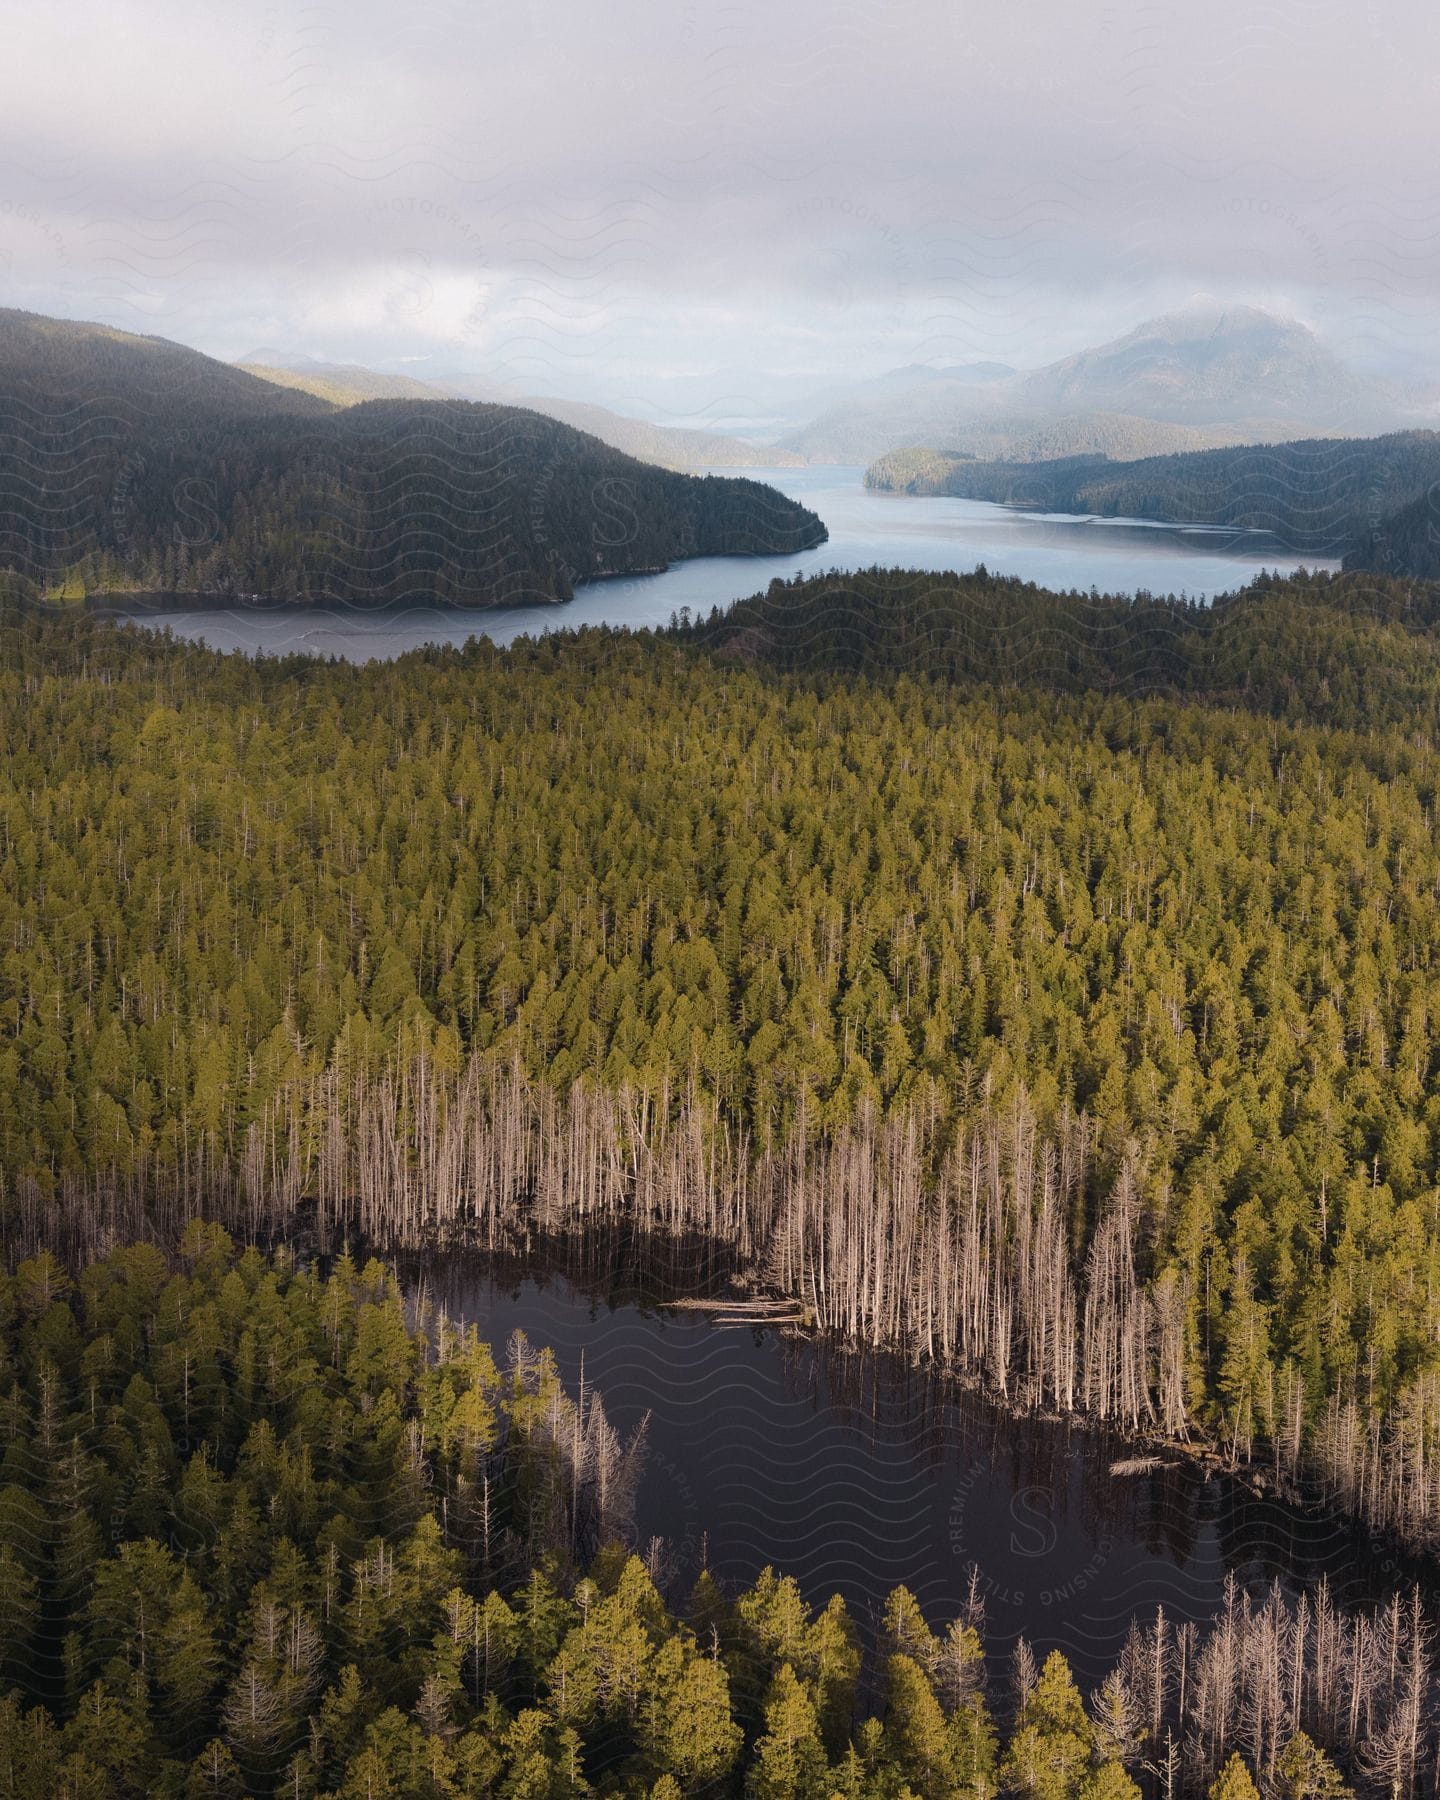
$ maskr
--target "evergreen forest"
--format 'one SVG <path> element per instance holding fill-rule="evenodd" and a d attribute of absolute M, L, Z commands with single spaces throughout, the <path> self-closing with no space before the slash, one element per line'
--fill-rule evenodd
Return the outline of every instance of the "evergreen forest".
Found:
<path fill-rule="evenodd" d="M 444 400 L 379 400 L 342 408 L 167 341 L 0 309 L 0 566 L 41 593 L 71 601 L 141 597 L 190 603 L 273 602 L 477 606 L 565 601 L 583 580 L 664 566 L 697 555 L 783 553 L 814 547 L 827 535 L 816 515 L 761 483 L 738 478 L 686 476 L 636 461 L 592 436 L 523 408 Z"/>
<path fill-rule="evenodd" d="M 1418 1550 L 1440 1537 L 1440 1269 L 1435 672 L 1425 601 L 1361 576 L 1264 581 L 1204 616 L 1171 602 L 1052 595 L 982 575 L 935 582 L 881 573 L 777 586 L 732 614 L 650 635 L 598 631 L 411 654 L 390 665 L 230 658 L 88 617 L 9 606 L 0 687 L 0 1219 L 12 1259 L 49 1248 L 77 1263 L 125 1236 L 175 1237 L 198 1212 L 251 1239 L 299 1232 L 320 1245 L 490 1243 L 612 1220 L 718 1237 L 837 1337 L 894 1348 L 981 1382 L 1009 1405 L 1088 1414 L 1131 1432 L 1207 1445 Z"/>
<path fill-rule="evenodd" d="M 115 1250 L 74 1273 L 43 1252 L 0 1278 L 0 1406 L 7 1426 L 0 1478 L 0 1792 L 19 1800 L 197 1800 L 248 1795 L 337 1800 L 743 1795 L 755 1800 L 985 1800 L 1001 1791 L 1031 1800 L 1140 1800 L 1140 1781 L 1226 1800 L 1310 1800 L 1419 1791 L 1437 1752 L 1428 1618 L 1418 1597 L 1347 1618 L 1321 1592 L 1299 1604 L 1229 1592 L 1209 1627 L 1138 1624 L 1098 1689 L 1084 1696 L 1058 1651 L 1039 1661 L 1022 1638 L 1006 1671 L 986 1671 L 983 1604 L 933 1626 L 903 1586 L 891 1594 L 868 1647 L 839 1596 L 818 1608 L 772 1569 L 732 1596 L 704 1571 L 689 1593 L 669 1596 L 622 1538 L 645 1456 L 642 1435 L 620 1440 L 596 1394 L 565 1392 L 548 1353 L 517 1335 L 498 1353 L 469 1329 L 408 1303 L 386 1267 L 338 1255 L 323 1268 L 237 1248 L 220 1228 L 192 1222 L 168 1256 L 147 1243 Z"/>

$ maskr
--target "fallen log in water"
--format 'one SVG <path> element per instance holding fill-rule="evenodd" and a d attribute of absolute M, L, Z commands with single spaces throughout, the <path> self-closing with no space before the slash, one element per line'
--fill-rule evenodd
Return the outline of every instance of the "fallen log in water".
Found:
<path fill-rule="evenodd" d="M 713 1298 L 688 1297 L 664 1303 L 665 1309 L 699 1311 L 710 1315 L 712 1322 L 717 1324 L 746 1323 L 802 1324 L 811 1321 L 809 1310 L 792 1300 L 781 1297 L 752 1299 L 734 1296 L 722 1296 Z"/>
<path fill-rule="evenodd" d="M 1152 1454 L 1113 1461 L 1109 1466 L 1109 1474 L 1113 1477 L 1128 1477 L 1146 1475 L 1163 1466 L 1166 1459 Z"/>

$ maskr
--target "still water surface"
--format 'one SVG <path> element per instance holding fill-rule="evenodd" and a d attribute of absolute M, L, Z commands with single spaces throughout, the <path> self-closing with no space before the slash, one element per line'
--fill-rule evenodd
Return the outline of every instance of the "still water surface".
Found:
<path fill-rule="evenodd" d="M 354 660 L 392 657 L 428 642 L 457 643 L 482 634 L 503 646 L 522 634 L 597 624 L 637 627 L 663 625 L 682 607 L 706 611 L 761 590 L 776 576 L 881 566 L 968 571 L 978 564 L 1055 589 L 1131 593 L 1140 589 L 1207 599 L 1242 585 L 1264 568 L 1289 567 L 1296 561 L 1265 534 L 1220 527 L 1164 525 L 1149 521 L 1027 513 L 984 502 L 877 494 L 864 489 L 862 467 L 723 471 L 762 479 L 816 511 L 829 528 L 830 541 L 816 549 L 787 556 L 698 558 L 653 575 L 615 578 L 590 584 L 565 605 L 499 609 L 242 607 L 145 614 L 147 621 L 220 649 L 281 654 L 302 651 Z"/>
<path fill-rule="evenodd" d="M 1173 1455 L 1143 1475 L 1111 1472 L 1133 1449 L 1071 1424 L 1012 1418 L 974 1395 L 883 1355 L 847 1353 L 774 1327 L 713 1325 L 705 1315 L 657 1305 L 655 1295 L 700 1286 L 694 1265 L 659 1283 L 620 1247 L 578 1268 L 550 1258 L 506 1265 L 460 1256 L 431 1261 L 423 1271 L 432 1299 L 477 1325 L 500 1357 L 513 1330 L 552 1348 L 572 1394 L 581 1376 L 600 1390 L 611 1422 L 626 1433 L 649 1415 L 646 1459 L 635 1523 L 638 1545 L 663 1537 L 673 1591 L 685 1594 L 703 1562 L 729 1587 L 748 1583 L 767 1563 L 796 1576 L 812 1603 L 839 1589 L 867 1632 L 892 1587 L 908 1584 L 934 1623 L 960 1613 L 972 1563 L 980 1569 L 989 1650 L 1003 1656 L 1023 1632 L 1039 1650 L 1062 1648 L 1086 1683 L 1098 1682 L 1121 1647 L 1133 1613 L 1205 1621 L 1220 1605 L 1227 1570 L 1257 1592 L 1277 1578 L 1291 1589 L 1327 1577 L 1339 1599 L 1368 1602 L 1406 1580 L 1406 1571 L 1338 1525 L 1253 1496 L 1231 1479 Z"/>

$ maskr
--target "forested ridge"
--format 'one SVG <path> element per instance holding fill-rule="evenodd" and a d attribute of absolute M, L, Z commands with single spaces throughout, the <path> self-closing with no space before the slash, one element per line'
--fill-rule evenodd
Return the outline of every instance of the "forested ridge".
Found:
<path fill-rule="evenodd" d="M 0 310 L 0 567 L 67 599 L 143 594 L 200 600 L 492 605 L 565 600 L 585 578 L 661 567 L 689 555 L 785 553 L 823 543 L 826 531 L 814 514 L 758 481 L 682 475 L 637 462 L 589 435 L 525 409 L 452 400 L 376 400 L 342 410 L 160 339 Z"/>
<path fill-rule="evenodd" d="M 1129 596 L 1053 592 L 982 568 L 965 575 L 880 569 L 772 582 L 767 591 L 684 623 L 681 636 L 737 659 L 758 661 L 793 674 L 909 675 L 956 684 L 1114 695 L 1134 700 L 1161 695 L 1350 730 L 1436 725 L 1440 691 L 1440 586 L 1365 572 L 1261 575 L 1242 589 L 1207 602 L 1147 593 Z"/>
<path fill-rule="evenodd" d="M 1102 455 L 1065 456 L 1045 461 L 985 461 L 925 449 L 895 451 L 870 466 L 866 486 L 896 493 L 950 495 L 1054 511 L 1132 517 L 1265 530 L 1297 555 L 1343 559 L 1348 566 L 1432 579 L 1440 574 L 1440 548 L 1433 491 L 1440 480 L 1440 433 L 1415 429 L 1372 438 L 1322 438 L 1115 460 Z"/>
<path fill-rule="evenodd" d="M 0 1164 L 11 1255 L 50 1241 L 74 1250 L 203 1210 L 254 1232 L 306 1222 L 326 1241 L 348 1226 L 400 1245 L 618 1218 L 722 1236 L 827 1328 L 969 1372 L 1009 1400 L 1215 1442 L 1421 1546 L 1440 1529 L 1440 1207 L 1435 1082 L 1440 995 L 1434 667 L 1425 608 L 1404 586 L 1346 578 L 1256 584 L 1208 629 L 1239 634 L 1253 681 L 1174 679 L 1174 634 L 1137 634 L 1128 653 L 1157 659 L 1140 699 L 1088 689 L 1124 608 L 976 577 L 937 591 L 981 637 L 979 670 L 934 630 L 935 665 L 826 670 L 841 633 L 820 630 L 835 582 L 780 586 L 736 618 L 655 637 L 600 633 L 414 654 L 390 666 L 231 659 L 97 622 L 8 612 L 0 700 Z M 1032 636 L 1061 628 L 1073 661 L 1012 665 L 986 649 L 1028 609 Z M 878 646 L 917 589 L 913 576 L 848 587 Z M 1316 675 L 1305 658 L 1333 630 L 1334 659 Z"/>
<path fill-rule="evenodd" d="M 236 1248 L 219 1228 L 192 1222 L 170 1257 L 142 1243 L 70 1271 L 45 1252 L 0 1278 L 0 1520 L 0 1791 L 14 1800 L 237 1800 L 242 1794 L 320 1800 L 580 1800 L 584 1796 L 743 1795 L 750 1800 L 975 1800 L 1140 1800 L 1141 1782 L 1158 1795 L 1260 1800 L 1320 1800 L 1433 1794 L 1437 1688 L 1420 1597 L 1345 1617 L 1322 1590 L 1298 1602 L 1229 1591 L 1210 1626 L 1138 1623 L 1100 1687 L 1082 1696 L 1063 1656 L 1017 1645 L 1006 1679 L 986 1665 L 979 1571 L 960 1619 L 929 1622 L 905 1587 L 892 1592 L 867 1643 L 838 1595 L 819 1609 L 771 1569 L 737 1594 L 703 1572 L 689 1593 L 668 1593 L 658 1544 L 643 1559 L 627 1549 L 628 1515 L 644 1471 L 644 1430 L 622 1442 L 594 1391 L 565 1392 L 549 1353 L 516 1334 L 498 1355 L 468 1327 L 405 1297 L 384 1265 L 339 1255 L 326 1269 Z"/>

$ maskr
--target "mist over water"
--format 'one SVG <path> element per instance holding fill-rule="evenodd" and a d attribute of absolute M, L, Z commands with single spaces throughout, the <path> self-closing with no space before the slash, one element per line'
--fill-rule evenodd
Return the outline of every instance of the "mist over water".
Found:
<path fill-rule="evenodd" d="M 599 624 L 635 628 L 664 625 L 682 608 L 707 612 L 764 589 L 776 577 L 883 566 L 966 572 L 980 565 L 1054 589 L 1130 593 L 1139 590 L 1207 599 L 1242 586 L 1264 569 L 1295 567 L 1296 558 L 1263 532 L 1018 511 L 990 503 L 947 497 L 898 496 L 865 490 L 861 467 L 818 467 L 722 471 L 765 481 L 818 513 L 829 529 L 829 541 L 817 549 L 787 556 L 707 557 L 676 564 L 661 574 L 613 578 L 583 586 L 568 604 L 503 609 L 310 607 L 239 607 L 144 614 L 146 621 L 222 650 L 279 654 L 301 652 L 359 660 L 390 658 L 426 643 L 460 643 L 482 634 L 502 646 L 523 635 Z M 1335 568 L 1339 564 L 1311 559 L 1310 567 Z"/>

